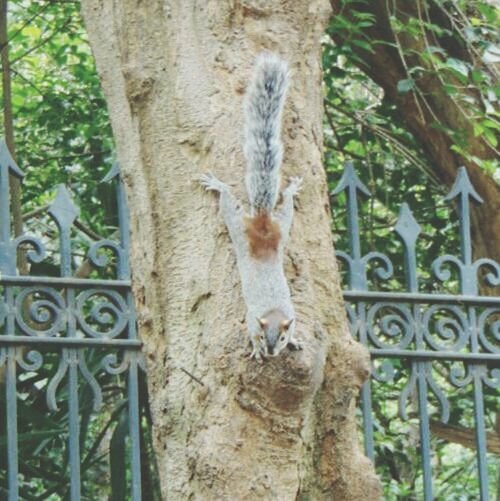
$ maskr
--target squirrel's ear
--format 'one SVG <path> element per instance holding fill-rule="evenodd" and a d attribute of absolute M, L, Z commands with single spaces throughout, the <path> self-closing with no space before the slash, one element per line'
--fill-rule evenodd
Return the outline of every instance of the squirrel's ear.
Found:
<path fill-rule="evenodd" d="M 258 318 L 257 316 L 257 320 L 259 324 L 262 329 L 266 329 L 268 326 L 268 321 L 264 318 Z"/>
<path fill-rule="evenodd" d="M 281 322 L 281 326 L 282 330 L 287 330 L 290 326 L 293 321 L 293 317 L 292 319 L 284 320 Z"/>

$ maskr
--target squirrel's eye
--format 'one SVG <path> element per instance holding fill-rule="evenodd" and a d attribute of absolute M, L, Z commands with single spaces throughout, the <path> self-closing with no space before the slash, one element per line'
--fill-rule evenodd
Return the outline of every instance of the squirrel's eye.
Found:
<path fill-rule="evenodd" d="M 286 341 L 285 340 L 285 335 L 281 335 L 280 340 L 282 342 Z"/>

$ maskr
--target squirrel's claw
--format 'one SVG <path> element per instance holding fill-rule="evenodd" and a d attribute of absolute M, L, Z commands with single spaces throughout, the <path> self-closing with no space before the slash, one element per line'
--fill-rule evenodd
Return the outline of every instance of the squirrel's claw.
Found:
<path fill-rule="evenodd" d="M 298 194 L 300 192 L 303 179 L 300 177 L 290 177 L 289 180 L 290 182 L 288 186 L 285 191 L 288 195 L 294 196 Z"/>
<path fill-rule="evenodd" d="M 226 189 L 227 185 L 215 177 L 213 173 L 209 171 L 209 172 L 200 176 L 199 180 L 201 185 L 208 191 L 216 191 L 220 192 Z"/>
<path fill-rule="evenodd" d="M 250 355 L 249 356 L 250 359 L 255 358 L 256 361 L 261 363 L 263 361 L 262 356 L 260 350 L 260 348 L 253 348 L 253 349 Z"/>
<path fill-rule="evenodd" d="M 294 349 L 299 350 L 301 350 L 303 347 L 303 342 L 295 337 L 293 336 L 289 338 L 288 345 L 291 345 Z"/>

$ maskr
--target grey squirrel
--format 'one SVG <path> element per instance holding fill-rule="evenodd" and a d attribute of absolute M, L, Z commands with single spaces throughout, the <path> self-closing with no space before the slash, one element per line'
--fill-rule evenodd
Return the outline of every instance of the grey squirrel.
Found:
<path fill-rule="evenodd" d="M 290 183 L 282 193 L 283 199 L 282 210 L 278 213 L 273 213 L 278 197 L 280 180 L 279 171 L 283 154 L 283 147 L 280 140 L 281 118 L 290 76 L 287 63 L 274 54 L 262 53 L 257 57 L 253 74 L 244 100 L 245 126 L 244 153 L 247 161 L 246 186 L 251 209 L 250 215 L 246 215 L 226 184 L 220 181 L 210 172 L 201 176 L 200 182 L 206 189 L 220 192 L 220 209 L 229 232 L 236 254 L 246 308 L 246 322 L 253 349 L 250 356 L 260 361 L 262 356 L 277 356 L 289 343 L 298 349 L 302 346 L 294 336 L 296 320 L 289 289 L 283 270 L 284 250 L 288 239 L 293 217 L 293 197 L 299 192 L 302 179 L 297 177 L 290 178 Z"/>

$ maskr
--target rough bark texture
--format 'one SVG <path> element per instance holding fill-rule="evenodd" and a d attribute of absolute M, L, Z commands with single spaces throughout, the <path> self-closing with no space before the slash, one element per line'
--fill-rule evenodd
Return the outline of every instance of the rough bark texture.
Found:
<path fill-rule="evenodd" d="M 433 161 L 432 166 L 440 180 L 450 187 L 456 177 L 457 169 L 462 165 L 466 166 L 472 182 L 484 201 L 483 205 L 473 208 L 472 216 L 474 251 L 476 257 L 490 257 L 500 262 L 500 187 L 491 177 L 472 161 L 468 161 L 450 149 L 452 142 L 449 136 L 434 126 L 437 122 L 454 131 L 463 131 L 469 154 L 481 159 L 493 159 L 497 154 L 482 137 L 474 135 L 471 122 L 457 100 L 445 93 L 441 79 L 430 71 L 416 81 L 421 94 L 412 92 L 400 93 L 397 89 L 398 82 L 408 78 L 407 67 L 428 67 L 428 63 L 420 56 L 426 49 L 428 40 L 439 46 L 433 34 L 424 30 L 420 36 L 399 35 L 397 41 L 391 26 L 389 17 L 392 12 L 404 25 L 410 18 L 429 17 L 433 22 L 448 29 L 447 20 L 432 2 L 397 0 L 390 3 L 385 0 L 350 2 L 344 7 L 342 0 L 330 0 L 335 15 L 340 12 L 349 17 L 355 11 L 372 13 L 376 20 L 374 26 L 364 29 L 368 38 L 378 42 L 371 45 L 373 52 L 354 47 L 352 48 L 363 61 L 359 68 L 384 89 L 386 97 L 397 106 L 408 127 Z M 452 56 L 468 60 L 468 56 L 451 38 L 441 42 Z M 340 31 L 332 35 L 336 43 L 341 43 L 347 34 Z M 398 43 L 404 55 L 405 61 L 397 47 Z M 471 91 L 470 98 L 479 99 Z"/>
<path fill-rule="evenodd" d="M 369 372 L 367 352 L 349 338 L 333 251 L 326 182 L 322 162 L 322 106 L 320 40 L 330 12 L 328 0 L 228 0 L 222 1 L 170 0 L 83 0 L 83 13 L 108 103 L 131 214 L 133 280 L 142 338 L 145 345 L 156 449 L 164 499 L 301 499 L 376 500 L 381 490 L 370 463 L 360 452 L 354 412 L 356 394 Z M 304 176 L 285 266 L 298 316 L 298 331 L 306 346 L 302 352 L 290 352 L 261 364 L 246 358 L 250 351 L 244 325 L 244 308 L 234 254 L 227 233 L 217 211 L 217 198 L 202 191 L 197 178 L 208 169 L 230 184 L 238 198 L 245 200 L 242 145 L 242 99 L 255 55 L 264 48 L 280 53 L 293 67 L 293 81 L 284 115 L 285 158 L 283 176 Z M 183 368 L 202 381 L 203 386 L 188 377 Z"/>
<path fill-rule="evenodd" d="M 2 74 L 2 84 L 3 120 L 5 140 L 12 157 L 16 160 L 14 136 L 11 83 L 11 75 L 9 53 L 9 44 L 7 28 L 8 0 L 0 0 L 0 45 L 1 51 L 0 55 Z M 13 223 L 14 235 L 19 237 L 23 232 L 23 226 L 21 200 L 21 185 L 20 180 L 11 175 L 9 181 L 10 185 L 11 203 L 11 208 Z M 18 265 L 20 274 L 27 275 L 27 263 L 24 254 L 20 253 L 18 260 Z"/>

